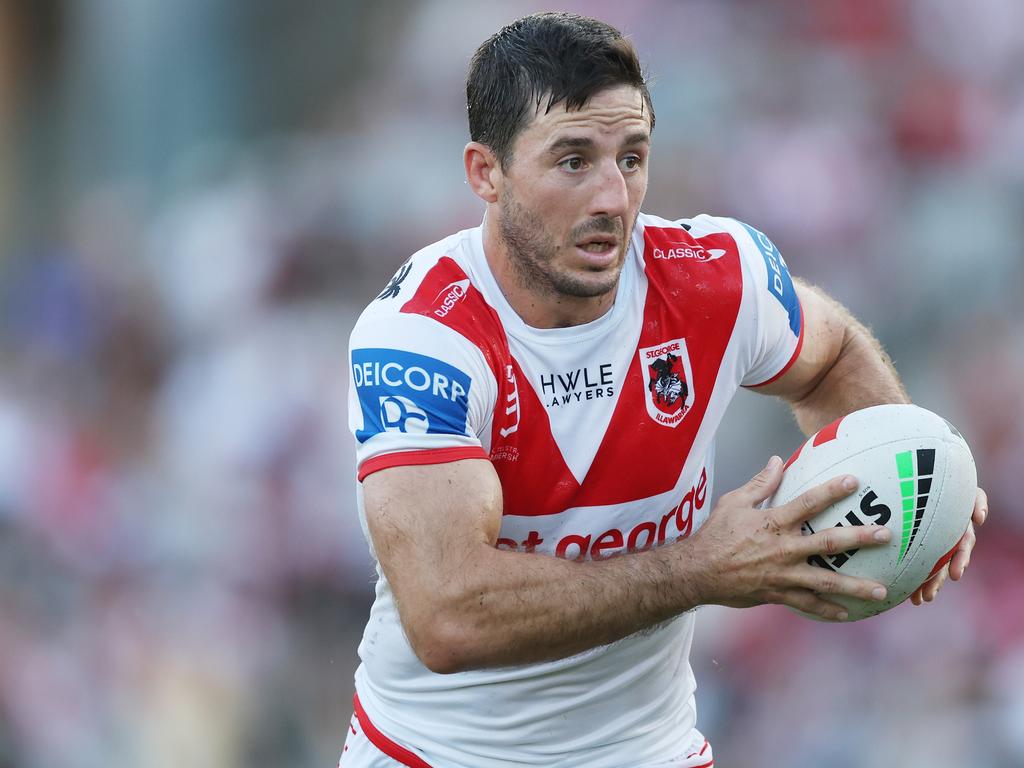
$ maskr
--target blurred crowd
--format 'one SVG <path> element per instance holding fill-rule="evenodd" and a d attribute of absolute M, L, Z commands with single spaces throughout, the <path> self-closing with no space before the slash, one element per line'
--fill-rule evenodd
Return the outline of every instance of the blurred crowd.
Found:
<path fill-rule="evenodd" d="M 534 3 L 180 0 L 0 0 L 0 768 L 295 767 L 334 766 L 347 730 L 358 639 L 372 594 L 373 570 L 354 510 L 354 452 L 346 418 L 348 332 L 359 311 L 411 251 L 480 220 L 481 208 L 462 182 L 465 65 L 477 43 L 515 16 L 549 7 Z M 848 626 L 820 626 L 774 606 L 742 611 L 702 608 L 694 648 L 700 722 L 722 766 L 870 768 L 1010 768 L 1024 764 L 1024 521 L 1016 485 L 1024 474 L 1024 10 L 1017 0 L 724 1 L 582 0 L 555 6 L 608 19 L 633 37 L 652 76 L 657 125 L 647 211 L 673 218 L 708 213 L 737 216 L 770 234 L 796 273 L 824 286 L 871 326 L 892 354 L 915 400 L 956 422 L 972 446 L 993 510 L 965 582 L 947 586 L 936 603 Z M 787 455 L 801 440 L 784 408 L 744 394 L 722 429 L 718 493 L 745 481 L 772 452 Z"/>

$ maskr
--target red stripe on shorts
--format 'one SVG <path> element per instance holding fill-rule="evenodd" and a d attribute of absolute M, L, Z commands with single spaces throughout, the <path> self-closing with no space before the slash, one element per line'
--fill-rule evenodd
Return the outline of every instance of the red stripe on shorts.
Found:
<path fill-rule="evenodd" d="M 375 747 L 389 757 L 410 768 L 431 768 L 431 766 L 414 753 L 391 740 L 378 730 L 369 719 L 358 698 L 358 694 L 354 694 L 354 708 L 356 716 L 366 736 Z"/>
<path fill-rule="evenodd" d="M 353 702 L 356 717 L 369 741 L 387 756 L 410 768 L 431 768 L 431 766 L 411 751 L 394 742 L 378 730 L 369 719 L 358 698 L 358 694 L 354 694 Z M 714 759 L 695 768 L 714 768 Z M 702 755 L 710 745 L 706 739 L 704 745 L 697 755 Z"/>

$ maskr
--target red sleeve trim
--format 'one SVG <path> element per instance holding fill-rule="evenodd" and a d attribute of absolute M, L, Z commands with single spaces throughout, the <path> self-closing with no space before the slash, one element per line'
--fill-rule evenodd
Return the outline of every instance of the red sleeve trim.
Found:
<path fill-rule="evenodd" d="M 358 481 L 362 482 L 367 476 L 381 470 L 399 466 L 412 466 L 448 463 L 465 459 L 489 459 L 482 447 L 453 447 L 436 449 L 404 451 L 382 455 L 366 460 L 358 469 Z"/>
<path fill-rule="evenodd" d="M 750 385 L 744 385 L 751 389 L 765 386 L 774 382 L 784 375 L 792 366 L 799 357 L 804 339 L 804 321 L 801 304 L 800 308 L 801 316 L 800 332 L 797 345 L 790 359 L 780 371 L 769 379 L 761 383 Z"/>
<path fill-rule="evenodd" d="M 399 745 L 380 732 L 368 718 L 360 702 L 357 694 L 354 694 L 354 710 L 359 723 L 368 739 L 378 750 L 399 763 L 410 768 L 431 768 L 431 766 L 413 752 Z"/>

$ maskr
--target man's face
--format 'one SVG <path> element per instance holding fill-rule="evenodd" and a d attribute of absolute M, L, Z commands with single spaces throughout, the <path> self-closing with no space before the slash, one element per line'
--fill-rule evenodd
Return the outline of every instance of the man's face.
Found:
<path fill-rule="evenodd" d="M 647 164 L 650 140 L 650 120 L 640 91 L 626 85 L 597 93 L 581 110 L 568 112 L 559 104 L 547 113 L 540 112 L 515 140 L 503 177 L 497 205 L 499 233 L 521 285 L 549 296 L 598 297 L 615 289 L 625 258 L 628 241 L 647 188 Z"/>

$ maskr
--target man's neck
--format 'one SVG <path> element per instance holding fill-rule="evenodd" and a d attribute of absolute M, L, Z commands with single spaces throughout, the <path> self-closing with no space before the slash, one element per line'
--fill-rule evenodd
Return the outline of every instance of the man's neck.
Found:
<path fill-rule="evenodd" d="M 492 274 L 507 302 L 527 326 L 540 329 L 578 326 L 594 321 L 608 312 L 614 304 L 618 286 L 608 293 L 594 297 L 578 297 L 559 293 L 543 285 L 530 285 L 516 269 L 507 247 L 498 235 L 497 228 L 491 224 L 489 218 L 485 218 L 483 226 L 483 247 L 486 260 Z"/>

